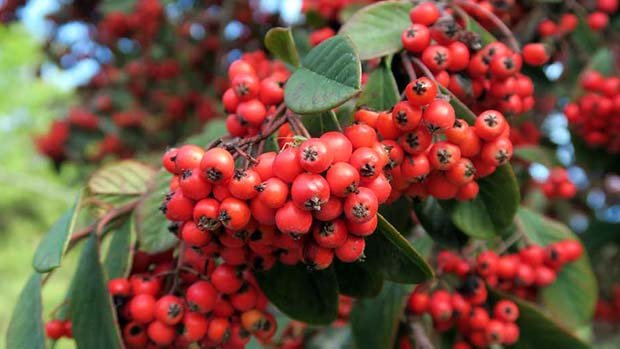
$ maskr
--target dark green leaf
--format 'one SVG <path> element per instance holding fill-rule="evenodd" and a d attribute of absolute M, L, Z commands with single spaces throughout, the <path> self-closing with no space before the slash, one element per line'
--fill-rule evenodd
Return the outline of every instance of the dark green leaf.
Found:
<path fill-rule="evenodd" d="M 590 69 L 595 70 L 606 76 L 613 74 L 615 70 L 614 63 L 614 56 L 609 48 L 603 47 L 605 48 L 600 48 L 591 56 L 590 61 L 587 68 Z"/>
<path fill-rule="evenodd" d="M 406 283 L 418 283 L 433 277 L 433 271 L 423 258 L 413 247 L 384 217 L 379 214 L 378 230 L 373 234 L 366 238 L 366 247 L 365 251 L 366 259 L 363 265 L 370 270 L 381 272 L 385 279 L 397 282 Z"/>
<path fill-rule="evenodd" d="M 620 234 L 617 233 L 620 231 L 620 224 L 609 223 L 595 219 L 590 221 L 588 228 L 584 233 L 580 235 L 581 239 L 589 252 L 595 251 L 610 243 L 620 243 Z"/>
<path fill-rule="evenodd" d="M 549 149 L 539 145 L 522 145 L 515 148 L 513 153 L 515 158 L 523 160 L 530 162 L 535 162 L 540 163 L 549 167 L 556 166 L 558 163 L 551 149 Z"/>
<path fill-rule="evenodd" d="M 519 298 L 496 291 L 492 291 L 489 296 L 496 301 L 502 299 L 510 299 L 518 305 L 519 309 L 519 317 L 517 321 L 520 331 L 520 337 L 518 342 L 510 348 L 519 349 L 559 348 L 582 349 L 589 349 L 590 347 L 579 339 L 562 328 L 548 317 L 536 306 Z"/>
<path fill-rule="evenodd" d="M 598 292 L 596 279 L 591 269 L 588 258 L 586 254 L 577 262 L 566 264 L 558 274 L 556 282 L 541 291 L 543 302 L 554 318 L 572 330 L 576 330 L 584 325 L 589 324 L 593 315 Z M 545 245 L 557 241 L 569 239 L 578 239 L 565 225 L 545 217 L 522 206 L 518 211 L 517 221 L 524 233 L 535 243 Z"/>
<path fill-rule="evenodd" d="M 383 111 L 391 109 L 400 99 L 400 97 L 396 81 L 384 58 L 380 65 L 370 74 L 361 94 L 357 101 L 357 106 L 366 106 L 375 110 Z"/>
<path fill-rule="evenodd" d="M 460 248 L 468 241 L 468 237 L 453 224 L 448 213 L 441 207 L 436 199 L 430 197 L 423 201 L 414 203 L 414 209 L 417 217 L 425 231 L 431 236 L 434 241 L 445 247 Z"/>
<path fill-rule="evenodd" d="M 399 321 L 403 314 L 407 298 L 412 286 L 394 283 L 390 282 L 386 282 L 381 293 L 376 298 L 370 299 L 362 299 L 357 301 L 350 316 L 353 335 L 356 347 L 360 349 L 393 348 L 398 328 Z"/>
<path fill-rule="evenodd" d="M 133 195 L 137 196 L 141 195 L 147 191 L 149 182 L 151 181 L 156 171 L 149 166 L 134 160 L 123 160 L 103 167 L 94 173 L 88 181 L 88 188 L 93 194 L 116 195 Z"/>
<path fill-rule="evenodd" d="M 137 207 L 134 214 L 135 224 L 140 250 L 150 253 L 155 253 L 167 250 L 174 246 L 178 240 L 168 229 L 169 223 L 164 215 L 159 209 L 168 190 L 168 184 L 170 180 L 170 175 L 163 171 L 156 175 L 155 183 L 153 183 L 153 189 L 147 193 Z"/>
<path fill-rule="evenodd" d="M 305 265 L 288 266 L 278 263 L 270 270 L 257 274 L 257 279 L 264 293 L 275 306 L 284 313 L 293 318 L 311 324 L 324 325 L 330 323 L 337 318 L 338 298 L 338 284 L 335 273 L 332 267 L 318 271 L 309 271 Z"/>
<path fill-rule="evenodd" d="M 478 238 L 485 239 L 498 235 L 512 223 L 520 202 L 520 194 L 518 184 L 511 166 L 508 164 L 496 168 L 498 169 L 492 174 L 479 180 L 480 192 L 478 196 L 475 200 L 461 202 L 457 201 L 441 202 L 442 206 L 449 212 L 454 224 L 467 235 Z"/>
<path fill-rule="evenodd" d="M 334 120 L 334 118 L 338 119 L 333 111 L 327 111 L 319 114 L 305 115 L 301 117 L 302 122 L 309 132 L 313 137 L 320 137 L 324 133 L 330 131 L 334 131 L 338 130 L 338 125 Z"/>
<path fill-rule="evenodd" d="M 30 277 L 20 294 L 14 309 L 6 334 L 6 348 L 11 349 L 16 348 L 41 349 L 45 349 L 45 340 L 42 317 L 41 274 L 35 272 Z"/>
<path fill-rule="evenodd" d="M 265 47 L 275 56 L 285 62 L 295 67 L 299 67 L 300 63 L 300 60 L 291 31 L 291 28 L 285 28 L 277 27 L 269 30 L 265 37 Z"/>
<path fill-rule="evenodd" d="M 339 35 L 329 39 L 312 49 L 302 61 L 302 66 L 293 73 L 285 85 L 285 101 L 288 107 L 293 111 L 300 114 L 312 114 L 330 110 L 342 104 L 357 94 L 360 90 L 361 76 L 361 65 L 358 55 L 349 39 Z"/>
<path fill-rule="evenodd" d="M 349 36 L 359 51 L 361 59 L 365 60 L 383 56 L 397 52 L 402 49 L 401 35 L 406 28 L 412 24 L 409 18 L 409 12 L 412 8 L 412 4 L 408 2 L 390 1 L 384 1 L 368 6 L 356 12 L 342 27 L 338 33 Z"/>
<path fill-rule="evenodd" d="M 131 263 L 133 256 L 133 246 L 135 243 L 136 235 L 133 218 L 130 216 L 119 229 L 113 232 L 107 254 L 104 263 L 105 270 L 106 270 L 108 279 L 123 277 L 126 277 L 131 268 Z"/>
<path fill-rule="evenodd" d="M 112 301 L 107 289 L 107 285 L 102 266 L 99 259 L 99 252 L 96 237 L 93 233 L 87 241 L 82 253 L 75 276 L 75 286 L 71 295 L 71 315 L 73 336 L 79 348 L 100 349 L 111 349 L 123 347 L 117 325 L 116 315 L 113 309 Z"/>
<path fill-rule="evenodd" d="M 363 262 L 349 263 L 345 263 L 335 260 L 334 265 L 339 287 L 339 293 L 357 298 L 364 297 L 374 297 L 381 291 L 383 284 L 383 278 L 381 274 L 372 270 L 370 270 L 364 267 Z"/>
<path fill-rule="evenodd" d="M 43 273 L 48 272 L 60 266 L 64 253 L 65 252 L 72 233 L 75 228 L 78 214 L 80 210 L 82 193 L 80 193 L 73 207 L 65 213 L 61 217 L 52 227 L 40 242 L 35 252 L 33 260 L 33 266 L 36 271 Z"/>
<path fill-rule="evenodd" d="M 404 197 L 402 197 L 391 204 L 381 204 L 379 211 L 380 213 L 389 223 L 395 227 L 397 231 L 402 232 L 406 236 L 410 233 L 414 225 L 411 213 L 412 209 L 411 201 Z"/>

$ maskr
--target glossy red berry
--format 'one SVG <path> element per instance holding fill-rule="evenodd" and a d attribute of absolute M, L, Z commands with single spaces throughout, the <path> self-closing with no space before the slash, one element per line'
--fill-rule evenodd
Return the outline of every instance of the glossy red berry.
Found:
<path fill-rule="evenodd" d="M 287 183 L 292 183 L 298 175 L 302 173 L 303 171 L 300 160 L 301 160 L 301 156 L 299 148 L 293 147 L 287 147 L 278 153 L 273 162 L 273 174 L 282 180 Z"/>
<path fill-rule="evenodd" d="M 430 44 L 431 39 L 431 35 L 430 31 L 428 27 L 422 24 L 413 23 L 411 26 L 404 30 L 401 36 L 401 41 L 404 48 L 408 51 L 417 53 L 422 51 L 427 48 Z"/>
<path fill-rule="evenodd" d="M 323 172 L 329 168 L 333 161 L 334 155 L 330 151 L 326 143 L 318 138 L 312 138 L 303 142 L 299 147 L 300 155 L 300 163 L 303 169 L 312 173 L 319 173 Z"/>
<path fill-rule="evenodd" d="M 246 200 L 254 198 L 258 193 L 255 188 L 261 183 L 261 179 L 257 172 L 251 169 L 245 170 L 237 169 L 232 177 L 229 182 L 228 187 L 230 194 L 239 199 Z"/>
<path fill-rule="evenodd" d="M 406 133 L 402 135 L 399 139 L 399 143 L 403 149 L 406 153 L 415 155 L 423 152 L 428 149 L 432 142 L 432 136 L 426 127 L 419 127 L 414 130 Z"/>
<path fill-rule="evenodd" d="M 443 71 L 447 69 L 451 63 L 451 55 L 450 51 L 447 47 L 440 45 L 433 45 L 428 47 L 423 51 L 422 56 L 422 60 L 426 66 L 435 72 Z"/>
<path fill-rule="evenodd" d="M 440 12 L 435 3 L 429 1 L 425 1 L 413 7 L 409 14 L 411 22 L 415 23 L 419 23 L 424 25 L 429 26 L 435 23 L 440 16 Z"/>
<path fill-rule="evenodd" d="M 259 192 L 257 198 L 264 204 L 268 207 L 275 209 L 282 207 L 286 202 L 288 197 L 289 191 L 289 187 L 285 182 L 278 178 L 270 178 L 265 181 L 254 188 Z"/>
<path fill-rule="evenodd" d="M 208 321 L 205 316 L 199 313 L 195 312 L 187 312 L 184 316 L 182 321 L 183 323 L 183 328 L 182 337 L 191 342 L 198 341 L 202 339 L 205 335 L 207 331 L 208 325 Z"/>
<path fill-rule="evenodd" d="M 550 58 L 548 53 L 544 44 L 538 43 L 531 43 L 523 46 L 523 57 L 526 63 L 533 66 L 539 66 L 545 64 Z"/>
<path fill-rule="evenodd" d="M 327 248 L 336 248 L 342 245 L 346 241 L 348 232 L 347 227 L 344 221 L 340 219 L 335 220 L 315 225 L 313 229 L 313 237 L 317 244 L 322 247 Z"/>
<path fill-rule="evenodd" d="M 411 106 L 409 102 L 402 101 L 395 105 L 392 111 L 393 120 L 396 127 L 403 131 L 411 131 L 415 129 L 419 124 L 422 118 L 422 109 Z"/>
<path fill-rule="evenodd" d="M 430 104 L 425 110 L 423 114 L 423 118 L 424 122 L 431 131 L 442 130 L 448 129 L 454 125 L 455 119 L 455 112 L 453 107 L 446 100 L 437 99 Z"/>
<path fill-rule="evenodd" d="M 151 322 L 155 317 L 156 300 L 152 295 L 146 294 L 140 294 L 133 297 L 129 303 L 129 312 L 132 319 L 136 322 L 141 324 L 145 324 Z"/>
<path fill-rule="evenodd" d="M 167 325 L 174 325 L 178 323 L 182 320 L 184 313 L 184 309 L 183 300 L 178 297 L 171 295 L 166 295 L 159 299 L 156 304 L 155 313 L 155 319 Z"/>
<path fill-rule="evenodd" d="M 350 194 L 344 201 L 344 213 L 346 218 L 350 221 L 357 223 L 363 223 L 369 221 L 377 214 L 378 206 L 378 201 L 376 196 L 372 190 L 362 187 L 355 193 Z"/>
<path fill-rule="evenodd" d="M 312 215 L 309 211 L 298 208 L 292 201 L 288 201 L 286 204 L 277 210 L 275 219 L 276 225 L 281 232 L 286 234 L 297 235 L 305 234 L 309 232 L 312 224 Z"/>
<path fill-rule="evenodd" d="M 116 278 L 108 281 L 108 291 L 112 296 L 116 296 L 127 297 L 131 295 L 131 285 L 129 281 L 125 278 Z"/>
<path fill-rule="evenodd" d="M 421 77 L 409 83 L 406 87 L 405 91 L 406 97 L 409 103 L 414 107 L 421 107 L 431 103 L 435 98 L 438 92 L 438 89 L 434 82 L 429 79 L 425 77 Z"/>
<path fill-rule="evenodd" d="M 223 226 L 232 230 L 239 230 L 245 227 L 250 220 L 251 216 L 250 209 L 246 202 L 230 196 L 222 201 L 219 207 L 219 215 L 218 217 Z"/>
<path fill-rule="evenodd" d="M 509 300 L 501 300 L 495 304 L 493 312 L 494 317 L 502 321 L 509 322 L 515 322 L 519 316 L 519 310 L 516 304 Z"/>
<path fill-rule="evenodd" d="M 329 150 L 329 152 L 333 154 L 333 162 L 345 162 L 349 161 L 351 155 L 353 150 L 353 146 L 351 142 L 343 133 L 330 131 L 323 134 L 320 138 L 327 146 Z"/>
<path fill-rule="evenodd" d="M 301 209 L 311 211 L 320 211 L 322 206 L 329 200 L 330 194 L 330 188 L 326 179 L 322 175 L 307 173 L 302 173 L 294 181 L 291 187 L 291 197 L 294 204 Z"/>
<path fill-rule="evenodd" d="M 459 163 L 461 156 L 460 148 L 457 146 L 448 142 L 441 141 L 434 144 L 429 151 L 428 155 L 430 164 L 434 168 L 438 170 L 449 170 Z"/>
<path fill-rule="evenodd" d="M 171 344 L 174 340 L 176 336 L 176 331 L 174 327 L 165 324 L 159 321 L 154 321 L 149 324 L 147 329 L 147 333 L 150 340 L 154 343 L 159 346 L 166 346 Z"/>
<path fill-rule="evenodd" d="M 360 175 L 356 168 L 346 162 L 339 162 L 334 164 L 333 164 L 327 172 L 326 177 L 332 195 L 340 197 L 345 197 L 351 193 L 356 192 L 360 181 Z"/>
<path fill-rule="evenodd" d="M 508 126 L 507 122 L 504 117 L 503 114 L 498 111 L 492 110 L 488 110 L 478 115 L 474 125 L 474 130 L 477 136 L 487 141 L 491 141 L 499 137 L 504 131 Z"/>
<path fill-rule="evenodd" d="M 330 266 L 333 260 L 334 254 L 333 250 L 328 248 L 323 247 L 313 242 L 305 244 L 303 252 L 303 256 L 305 263 L 309 265 L 312 269 L 316 270 L 320 270 L 325 269 Z"/>
<path fill-rule="evenodd" d="M 365 242 L 364 238 L 349 234 L 347 237 L 347 240 L 340 246 L 334 250 L 335 255 L 339 260 L 344 262 L 351 263 L 360 260 L 363 256 L 365 248 Z"/>
<path fill-rule="evenodd" d="M 64 322 L 58 319 L 54 319 L 49 321 L 45 324 L 45 332 L 47 337 L 54 340 L 61 338 L 64 334 Z"/>
<path fill-rule="evenodd" d="M 202 313 L 207 313 L 214 309 L 216 303 L 217 291 L 210 282 L 206 281 L 198 281 L 189 286 L 186 292 L 186 298 L 190 311 L 194 311 Z"/>
<path fill-rule="evenodd" d="M 226 181 L 232 177 L 234 173 L 234 158 L 227 150 L 220 148 L 213 148 L 205 152 L 200 163 L 200 170 L 206 180 L 212 183 L 221 183 Z"/>

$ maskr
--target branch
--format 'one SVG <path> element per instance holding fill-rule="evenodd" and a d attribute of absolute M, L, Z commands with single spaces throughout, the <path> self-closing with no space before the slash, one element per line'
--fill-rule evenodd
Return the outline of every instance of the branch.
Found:
<path fill-rule="evenodd" d="M 417 321 L 410 321 L 409 324 L 410 334 L 414 342 L 416 349 L 434 349 L 434 346 L 426 333 L 422 325 Z"/>
<path fill-rule="evenodd" d="M 490 20 L 493 24 L 503 35 L 507 39 L 508 43 L 512 50 L 516 52 L 521 52 L 519 44 L 511 30 L 506 26 L 506 24 L 493 13 L 485 8 L 481 6 L 476 3 L 466 0 L 456 0 L 455 3 L 459 6 L 463 7 L 467 9 L 473 10 L 484 15 L 486 19 Z"/>

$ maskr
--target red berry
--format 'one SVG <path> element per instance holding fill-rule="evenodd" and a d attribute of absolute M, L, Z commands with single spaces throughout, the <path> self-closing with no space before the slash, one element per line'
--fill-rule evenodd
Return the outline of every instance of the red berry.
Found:
<path fill-rule="evenodd" d="M 257 186 L 261 183 L 261 179 L 257 172 L 251 169 L 245 170 L 237 169 L 232 177 L 229 182 L 228 187 L 230 194 L 239 199 L 248 200 L 254 198 L 258 193 L 255 188 Z"/>
<path fill-rule="evenodd" d="M 210 282 L 206 281 L 198 281 L 193 284 L 187 289 L 185 298 L 186 298 L 189 308 L 189 310 L 198 312 L 203 313 L 207 313 L 211 311 L 215 306 L 217 291 Z"/>
<path fill-rule="evenodd" d="M 115 278 L 108 281 L 108 291 L 112 296 L 116 296 L 127 297 L 131 295 L 131 285 L 129 281 L 125 278 Z"/>
<path fill-rule="evenodd" d="M 455 111 L 448 101 L 438 99 L 432 102 L 425 110 L 423 114 L 423 119 L 429 130 L 433 131 L 440 130 L 444 130 L 449 128 L 453 126 L 455 121 Z"/>
<path fill-rule="evenodd" d="M 165 324 L 159 321 L 154 321 L 148 325 L 147 332 L 148 336 L 152 342 L 159 346 L 166 346 L 171 344 L 174 340 L 176 336 L 176 331 L 174 327 Z"/>
<path fill-rule="evenodd" d="M 309 265 L 312 269 L 317 270 L 321 270 L 326 268 L 330 266 L 332 262 L 334 254 L 333 250 L 320 246 L 313 242 L 310 242 L 304 246 L 303 254 L 305 263 Z"/>
<path fill-rule="evenodd" d="M 330 152 L 326 143 L 318 138 L 312 138 L 303 142 L 299 147 L 300 155 L 300 163 L 304 170 L 314 173 L 319 173 L 323 172 L 329 168 L 333 161 L 334 155 Z"/>
<path fill-rule="evenodd" d="M 411 106 L 411 104 L 407 102 L 402 101 L 396 104 L 392 112 L 393 120 L 396 127 L 403 131 L 411 131 L 415 129 L 419 124 L 422 118 L 422 109 Z"/>
<path fill-rule="evenodd" d="M 230 196 L 222 201 L 219 208 L 219 215 L 218 217 L 223 226 L 232 230 L 239 230 L 245 227 L 250 220 L 251 216 L 250 209 L 246 203 L 246 202 Z"/>
<path fill-rule="evenodd" d="M 483 161 L 487 163 L 495 166 L 499 166 L 504 164 L 508 162 L 512 156 L 513 149 L 511 141 L 508 138 L 500 137 L 482 146 L 481 157 Z"/>
<path fill-rule="evenodd" d="M 191 144 L 186 144 L 188 145 L 184 145 L 177 150 L 174 162 L 176 166 L 176 173 L 182 173 L 182 171 L 195 169 L 199 167 L 201 160 L 205 152 L 202 148 Z"/>
<path fill-rule="evenodd" d="M 378 141 L 377 133 L 375 129 L 365 124 L 353 124 L 345 129 L 344 132 L 345 136 L 348 138 L 352 145 L 353 149 L 364 147 L 370 147 Z"/>
<path fill-rule="evenodd" d="M 448 142 L 436 142 L 431 148 L 428 154 L 430 163 L 435 169 L 442 170 L 449 170 L 455 166 L 461 158 L 460 148 L 455 145 Z M 470 175 L 473 177 L 473 174 Z"/>
<path fill-rule="evenodd" d="M 495 304 L 494 309 L 494 317 L 502 321 L 509 322 L 515 322 L 519 316 L 519 310 L 517 306 L 514 302 L 507 300 L 501 300 Z"/>
<path fill-rule="evenodd" d="M 141 324 L 145 324 L 150 322 L 154 319 L 155 315 L 156 301 L 152 295 L 148 294 L 140 294 L 133 297 L 129 303 L 129 312 L 132 319 L 136 322 Z"/>
<path fill-rule="evenodd" d="M 419 23 L 424 25 L 429 26 L 435 23 L 440 16 L 440 12 L 436 5 L 433 2 L 427 1 L 414 6 L 409 15 L 412 23 Z"/>
<path fill-rule="evenodd" d="M 145 328 L 141 325 L 135 322 L 129 322 L 123 329 L 123 339 L 126 344 L 130 347 L 144 347 L 148 342 L 148 337 Z"/>
<path fill-rule="evenodd" d="M 412 313 L 416 315 L 421 315 L 428 311 L 430 300 L 428 293 L 415 291 L 409 296 L 407 303 L 407 309 Z"/>
<path fill-rule="evenodd" d="M 344 213 L 346 218 L 350 221 L 358 223 L 363 223 L 370 220 L 377 214 L 378 206 L 378 201 L 376 196 L 372 190 L 362 187 L 355 193 L 350 194 L 345 200 L 344 205 Z"/>
<path fill-rule="evenodd" d="M 308 211 L 298 208 L 292 201 L 288 201 L 286 204 L 277 210 L 275 219 L 276 221 L 276 225 L 281 232 L 285 234 L 298 235 L 309 233 L 312 223 L 312 214 Z"/>
<path fill-rule="evenodd" d="M 264 204 L 268 207 L 275 209 L 282 207 L 285 204 L 288 197 L 289 189 L 288 185 L 280 179 L 275 177 L 268 179 L 259 185 L 254 188 L 259 192 L 257 198 Z"/>
<path fill-rule="evenodd" d="M 298 176 L 294 181 L 291 188 L 291 197 L 294 204 L 299 208 L 310 211 L 320 211 L 322 206 L 329 200 L 330 194 L 330 188 L 328 183 L 323 176 L 317 174 L 303 173 Z"/>
<path fill-rule="evenodd" d="M 437 94 L 438 90 L 437 86 L 429 79 L 425 77 L 421 77 L 409 83 L 406 87 L 405 92 L 408 102 L 414 107 L 421 107 L 431 103 L 435 98 Z"/>
<path fill-rule="evenodd" d="M 184 312 L 183 300 L 175 296 L 170 295 L 166 295 L 159 299 L 156 304 L 155 315 L 155 319 L 167 325 L 174 325 L 178 323 L 182 320 Z"/>
<path fill-rule="evenodd" d="M 426 127 L 419 127 L 412 131 L 406 133 L 402 135 L 399 139 L 399 143 L 403 149 L 406 153 L 415 155 L 426 151 L 432 142 L 432 136 Z"/>
<path fill-rule="evenodd" d="M 200 163 L 200 170 L 206 180 L 212 183 L 220 183 L 225 182 L 233 176 L 234 172 L 234 158 L 227 150 L 220 148 L 214 148 L 205 152 Z"/>
<path fill-rule="evenodd" d="M 422 56 L 422 60 L 426 66 L 432 70 L 432 71 L 437 72 L 447 69 L 451 62 L 451 54 L 449 50 L 445 46 L 439 45 L 433 45 L 428 47 L 423 51 Z"/>
<path fill-rule="evenodd" d="M 544 44 L 538 43 L 531 43 L 523 46 L 523 57 L 526 63 L 533 66 L 539 66 L 545 64 L 550 58 L 548 53 Z"/>
<path fill-rule="evenodd" d="M 413 23 L 411 26 L 404 30 L 401 36 L 401 40 L 404 48 L 408 51 L 417 53 L 421 52 L 425 49 L 430 45 L 431 37 L 430 31 L 428 27 L 422 24 Z"/>
<path fill-rule="evenodd" d="M 298 175 L 302 173 L 303 169 L 301 165 L 301 157 L 299 148 L 293 147 L 287 147 L 277 154 L 273 162 L 273 173 L 278 177 L 287 183 L 292 183 Z"/>
<path fill-rule="evenodd" d="M 58 319 L 53 319 L 55 320 L 51 320 L 45 324 L 45 332 L 47 337 L 54 340 L 61 338 L 64 334 L 64 323 L 63 321 Z"/>
<path fill-rule="evenodd" d="M 319 138 L 328 146 L 329 152 L 333 154 L 333 162 L 348 162 L 352 153 L 353 146 L 350 140 L 343 134 L 339 132 L 326 132 Z"/>
<path fill-rule="evenodd" d="M 365 247 L 365 242 L 364 238 L 352 235 L 348 235 L 347 239 L 344 244 L 343 244 L 334 250 L 336 257 L 340 260 L 344 262 L 351 263 L 360 260 L 363 255 Z"/>
<path fill-rule="evenodd" d="M 198 341 L 204 337 L 207 331 L 208 325 L 208 321 L 205 316 L 199 313 L 195 312 L 187 312 L 183 318 L 183 330 L 182 337 L 191 342 Z"/>
<path fill-rule="evenodd" d="M 246 101 L 239 104 L 236 110 L 237 116 L 242 120 L 241 122 L 242 124 L 247 123 L 253 126 L 260 126 L 263 122 L 267 115 L 267 111 L 263 103 L 257 99 L 253 99 Z"/>
<path fill-rule="evenodd" d="M 474 125 L 474 130 L 477 136 L 487 141 L 491 141 L 495 139 L 501 135 L 507 127 L 509 127 L 504 117 L 500 112 L 493 110 L 488 110 L 478 115 Z"/>
<path fill-rule="evenodd" d="M 332 165 L 327 172 L 326 177 L 332 195 L 340 197 L 345 197 L 349 194 L 356 191 L 360 181 L 360 176 L 358 171 L 350 164 L 346 162 L 339 162 Z"/>
<path fill-rule="evenodd" d="M 336 248 L 342 245 L 346 241 L 348 232 L 345 223 L 342 219 L 337 219 L 335 220 L 315 225 L 313 229 L 313 237 L 319 246 L 326 248 Z"/>

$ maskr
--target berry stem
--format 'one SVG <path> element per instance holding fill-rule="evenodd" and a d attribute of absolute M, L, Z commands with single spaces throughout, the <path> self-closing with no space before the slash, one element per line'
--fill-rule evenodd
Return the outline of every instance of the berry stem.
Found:
<path fill-rule="evenodd" d="M 409 56 L 406 52 L 403 52 L 399 55 L 401 55 L 401 59 L 403 66 L 407 73 L 410 81 L 416 80 L 417 78 L 414 68 L 411 62 L 411 60 Z"/>
<path fill-rule="evenodd" d="M 514 52 L 520 53 L 521 52 L 519 44 L 512 32 L 501 19 L 498 18 L 495 14 L 483 7 L 473 2 L 466 0 L 455 0 L 455 4 L 466 9 L 472 10 L 476 11 L 481 14 L 493 23 L 493 24 L 503 35 L 506 39 L 508 44 Z"/>
<path fill-rule="evenodd" d="M 500 255 L 506 252 L 512 245 L 516 243 L 524 237 L 524 234 L 520 233 L 518 230 L 511 236 L 500 244 L 496 252 L 499 256 Z"/>
<path fill-rule="evenodd" d="M 331 117 L 339 132 L 343 132 L 343 129 L 341 124 L 337 117 L 336 113 L 332 110 L 329 111 L 330 117 Z"/>
<path fill-rule="evenodd" d="M 421 323 L 412 319 L 413 318 L 408 318 L 409 330 L 410 337 L 415 344 L 415 349 L 434 349 L 434 346 L 428 336 Z"/>
<path fill-rule="evenodd" d="M 311 135 L 301 121 L 300 116 L 296 114 L 287 114 L 287 119 L 288 117 L 289 121 L 294 128 L 296 128 L 298 134 L 302 133 L 300 134 L 307 138 L 311 138 Z"/>

